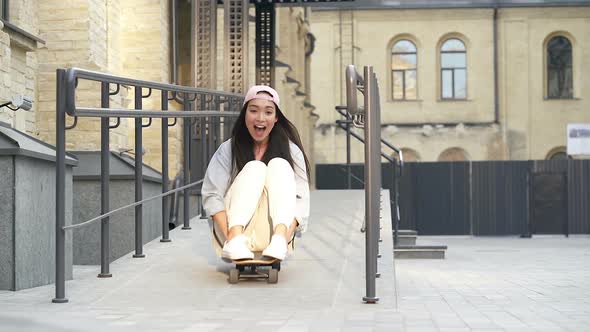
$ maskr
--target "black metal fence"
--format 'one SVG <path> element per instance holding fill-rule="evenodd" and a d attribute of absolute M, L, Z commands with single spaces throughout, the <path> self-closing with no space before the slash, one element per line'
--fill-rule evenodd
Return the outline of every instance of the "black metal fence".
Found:
<path fill-rule="evenodd" d="M 162 198 L 162 242 L 169 242 L 169 195 L 183 190 L 184 200 L 183 209 L 184 225 L 183 229 L 190 229 L 189 220 L 189 190 L 202 182 L 201 178 L 210 156 L 221 142 L 229 137 L 229 130 L 242 105 L 244 96 L 205 89 L 196 88 L 132 79 L 83 70 L 75 69 L 57 69 L 56 106 L 56 273 L 54 303 L 69 302 L 65 296 L 65 234 L 72 229 L 84 226 L 101 220 L 101 271 L 98 277 L 112 277 L 109 268 L 109 216 L 128 208 L 135 207 L 135 253 L 132 257 L 143 258 L 142 219 L 142 204 L 155 199 Z M 65 225 L 65 178 L 66 130 L 75 128 L 79 117 L 101 118 L 101 215 L 75 225 Z M 109 205 L 109 139 L 110 130 L 119 127 L 122 118 L 135 118 L 135 203 L 111 211 Z M 161 118 L 162 170 L 162 194 L 144 199 L 142 195 L 142 154 L 143 149 L 142 130 L 152 125 L 152 118 Z M 169 153 L 168 128 L 177 124 L 177 118 L 182 118 L 182 142 L 183 180 L 176 189 L 169 190 Z M 101 83 L 95 94 L 100 103 L 100 108 L 76 106 L 76 91 L 80 81 L 91 81 Z M 110 108 L 110 96 L 117 95 L 123 86 L 134 89 L 134 109 Z M 156 110 L 143 109 L 143 101 L 152 96 L 159 97 L 160 107 Z M 183 111 L 169 110 L 169 103 L 173 100 L 182 105 Z M 73 124 L 66 126 L 67 116 L 73 118 Z M 116 119 L 115 124 L 111 124 L 111 119 Z M 192 140 L 199 140 L 197 144 Z"/>
<path fill-rule="evenodd" d="M 513 235 L 590 233 L 590 160 L 556 160 L 552 161 L 501 161 L 406 163 L 400 180 L 399 197 L 401 228 L 417 230 L 421 235 Z M 317 164 L 316 184 L 318 189 L 346 189 L 347 176 L 345 164 Z M 363 179 L 363 164 L 354 164 L 350 167 L 355 178 Z M 382 164 L 383 177 L 387 178 L 393 169 L 391 164 Z M 352 188 L 363 189 L 363 184 L 358 181 L 352 181 Z M 390 183 L 383 181 L 383 188 L 395 190 Z"/>

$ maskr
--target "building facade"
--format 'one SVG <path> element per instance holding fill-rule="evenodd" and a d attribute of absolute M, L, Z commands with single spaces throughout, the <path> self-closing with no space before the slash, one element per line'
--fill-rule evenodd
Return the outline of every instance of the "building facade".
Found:
<path fill-rule="evenodd" d="M 399 1 L 394 4 L 378 0 L 369 0 L 356 7 L 349 6 L 314 8 L 312 30 L 316 38 L 316 47 L 311 63 L 312 101 L 320 116 L 314 137 L 317 163 L 341 163 L 345 161 L 345 133 L 334 124 L 340 117 L 334 110 L 335 105 L 345 105 L 344 71 L 347 64 L 355 64 L 359 73 L 365 65 L 372 65 L 380 83 L 382 137 L 402 149 L 406 161 L 503 160 L 518 160 L 562 158 L 566 156 L 566 128 L 569 123 L 590 123 L 590 1 L 533 1 L 523 6 L 514 1 L 457 2 L 453 1 L 425 2 Z M 358 143 L 352 143 L 352 162 L 363 162 L 363 146 Z"/>
<path fill-rule="evenodd" d="M 55 142 L 56 69 L 74 67 L 139 79 L 195 86 L 192 78 L 191 28 L 191 11 L 194 3 L 208 3 L 210 0 L 125 0 L 75 0 L 66 2 L 59 0 L 0 0 L 0 102 L 10 101 L 14 96 L 26 96 L 33 100 L 32 110 L 14 112 L 6 108 L 0 109 L 0 120 L 25 133 L 51 144 Z M 306 52 L 307 36 L 310 28 L 307 10 L 301 7 L 291 6 L 276 8 L 276 54 L 275 87 L 281 95 L 283 112 L 298 126 L 308 154 L 313 157 L 313 130 L 316 117 L 310 102 L 306 65 L 310 62 Z M 82 118 L 74 129 L 67 132 L 67 150 L 100 151 L 100 119 Z M 216 14 L 216 61 L 212 64 L 217 68 L 216 85 L 208 88 L 227 91 L 224 72 L 225 51 L 224 36 L 224 6 L 214 3 Z M 160 121 L 154 121 L 152 126 L 143 130 L 144 162 L 157 169 L 161 167 L 161 138 Z M 111 131 L 110 149 L 114 151 L 132 151 L 134 144 L 134 120 L 130 119 Z M 169 130 L 171 177 L 182 168 L 182 126 L 180 122 Z M 249 5 L 248 34 L 248 51 L 251 55 L 245 66 L 246 85 L 255 84 L 255 36 L 254 7 Z M 87 107 L 100 107 L 100 84 L 83 83 L 78 89 L 77 104 Z M 122 87 L 120 93 L 110 98 L 111 107 L 133 108 L 133 87 Z M 159 109 L 160 95 L 144 99 L 144 109 Z M 174 21 L 178 31 L 178 40 L 173 44 L 172 25 Z M 177 47 L 178 61 L 172 62 L 173 46 Z M 170 108 L 182 109 L 181 105 L 171 103 Z"/>

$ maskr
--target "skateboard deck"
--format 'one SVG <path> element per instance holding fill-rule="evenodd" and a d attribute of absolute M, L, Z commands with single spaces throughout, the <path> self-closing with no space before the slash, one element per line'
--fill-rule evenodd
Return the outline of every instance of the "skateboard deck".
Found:
<path fill-rule="evenodd" d="M 270 283 L 278 283 L 278 273 L 280 270 L 280 260 L 268 257 L 263 257 L 260 255 L 256 255 L 254 259 L 234 260 L 235 267 L 229 271 L 229 275 L 228 282 L 231 284 L 235 284 L 241 279 L 266 279 Z"/>

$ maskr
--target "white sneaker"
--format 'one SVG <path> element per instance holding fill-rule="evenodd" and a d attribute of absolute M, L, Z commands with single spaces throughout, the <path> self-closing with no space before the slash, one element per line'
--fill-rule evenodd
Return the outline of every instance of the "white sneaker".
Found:
<path fill-rule="evenodd" d="M 222 251 L 222 258 L 231 260 L 250 259 L 254 259 L 254 253 L 249 250 L 247 244 L 248 238 L 242 234 L 237 236 L 231 240 L 225 242 Z"/>
<path fill-rule="evenodd" d="M 284 237 L 277 235 L 273 235 L 270 243 L 266 249 L 262 253 L 263 257 L 264 256 L 275 258 L 280 260 L 284 260 L 287 254 L 288 250 L 287 243 Z"/>

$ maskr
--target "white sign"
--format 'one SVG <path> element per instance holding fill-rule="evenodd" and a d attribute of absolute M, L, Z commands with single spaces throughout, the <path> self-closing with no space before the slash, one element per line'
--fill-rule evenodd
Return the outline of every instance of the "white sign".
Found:
<path fill-rule="evenodd" d="M 568 124 L 567 129 L 567 155 L 590 155 L 590 123 L 582 124 L 581 122 L 576 124 Z"/>

